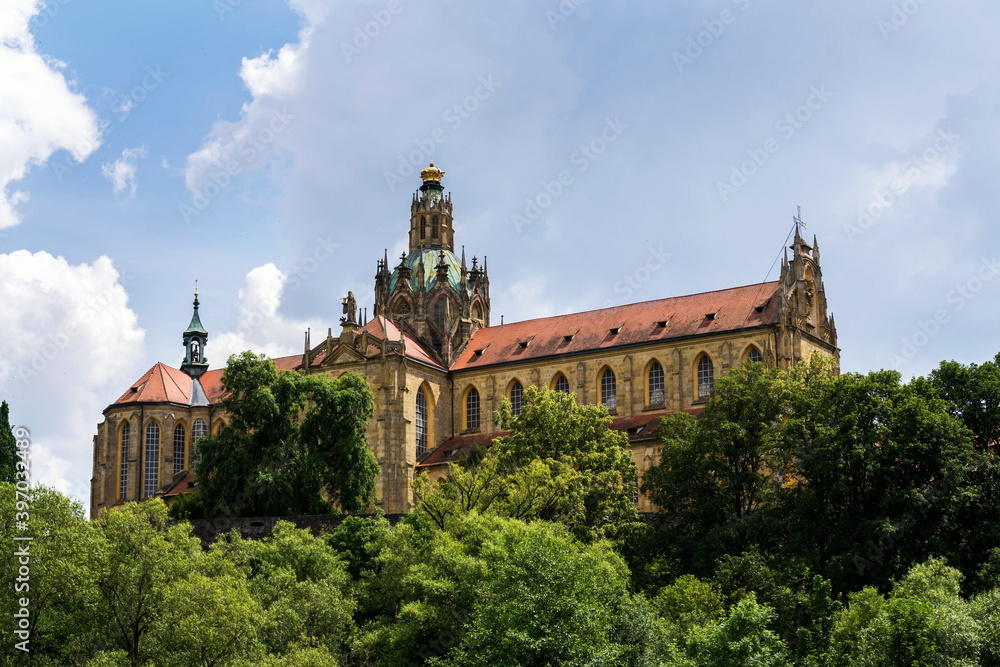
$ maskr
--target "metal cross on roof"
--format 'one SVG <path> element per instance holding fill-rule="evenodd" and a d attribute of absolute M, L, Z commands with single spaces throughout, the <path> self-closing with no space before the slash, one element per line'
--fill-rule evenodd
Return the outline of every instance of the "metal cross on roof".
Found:
<path fill-rule="evenodd" d="M 797 214 L 793 218 L 796 229 L 797 234 L 800 234 L 801 230 L 806 229 L 806 224 L 802 221 L 801 214 L 801 206 L 797 206 Z"/>

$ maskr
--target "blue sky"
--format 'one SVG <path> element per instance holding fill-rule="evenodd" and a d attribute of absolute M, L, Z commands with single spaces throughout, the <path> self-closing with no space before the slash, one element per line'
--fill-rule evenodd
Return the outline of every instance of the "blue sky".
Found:
<path fill-rule="evenodd" d="M 340 297 L 350 290 L 370 309 L 375 263 L 386 247 L 395 258 L 404 247 L 411 192 L 420 184 L 412 164 L 437 163 L 454 198 L 458 242 L 471 255 L 489 255 L 494 319 L 516 320 L 753 283 L 770 276 L 797 207 L 820 243 L 827 295 L 837 322 L 845 371 L 897 368 L 905 377 L 926 373 L 944 358 L 980 363 L 1000 351 L 995 334 L 1000 292 L 995 174 L 1000 153 L 1000 55 L 993 35 L 1000 7 L 984 0 L 851 0 L 839 3 L 765 3 L 755 0 L 652 2 L 549 1 L 467 2 L 236 0 L 111 3 L 11 0 L 0 11 L 0 186 L 0 396 L 11 402 L 13 420 L 32 429 L 36 479 L 85 499 L 89 493 L 91 442 L 103 409 L 157 360 L 178 366 L 194 280 L 198 278 L 213 367 L 245 347 L 275 355 L 298 352 L 306 326 L 321 332 L 338 322 Z"/>

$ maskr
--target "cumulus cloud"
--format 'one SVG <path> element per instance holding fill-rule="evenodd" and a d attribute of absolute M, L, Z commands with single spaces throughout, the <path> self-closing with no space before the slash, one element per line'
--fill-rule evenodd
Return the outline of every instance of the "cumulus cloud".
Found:
<path fill-rule="evenodd" d="M 0 255 L 0 351 L 0 394 L 11 403 L 11 420 L 30 429 L 32 436 L 33 480 L 84 500 L 88 497 L 92 454 L 90 438 L 82 439 L 81 434 L 93 433 L 110 395 L 117 396 L 123 386 L 134 380 L 135 366 L 142 357 L 144 334 L 128 304 L 128 295 L 111 260 L 103 255 L 91 264 L 70 265 L 66 259 L 44 252 L 32 253 L 22 250 Z"/>
<path fill-rule="evenodd" d="M 300 33 L 298 43 L 285 45 L 275 54 L 271 50 L 254 58 L 243 58 L 240 76 L 254 100 L 243 105 L 240 120 L 236 122 L 221 121 L 215 124 L 203 146 L 188 157 L 185 169 L 185 182 L 198 204 L 199 199 L 211 195 L 206 193 L 205 186 L 210 183 L 224 189 L 232 178 L 264 164 L 281 149 L 281 136 L 295 118 L 280 102 L 296 94 L 301 82 L 305 57 L 315 25 L 313 21 L 321 21 L 325 10 L 309 0 L 297 0 L 291 4 L 307 18 L 307 24 Z"/>
<path fill-rule="evenodd" d="M 148 156 L 148 148 L 144 145 L 136 148 L 123 150 L 121 158 L 112 162 L 102 164 L 102 173 L 112 184 L 114 194 L 120 194 L 127 191 L 127 197 L 134 197 L 137 189 L 136 176 L 137 167 L 136 158 L 144 158 Z"/>
<path fill-rule="evenodd" d="M 215 366 L 222 366 L 231 354 L 237 354 L 245 350 L 249 350 L 272 357 L 287 356 L 301 351 L 300 343 L 303 333 L 308 326 L 307 322 L 284 318 L 278 311 L 290 277 L 271 263 L 253 269 L 246 275 L 244 287 L 239 290 L 240 316 L 236 330 L 219 334 L 210 340 L 208 353 Z"/>
<path fill-rule="evenodd" d="M 67 149 L 76 161 L 81 162 L 100 145 L 100 135 L 96 114 L 88 107 L 84 96 L 74 92 L 61 71 L 65 65 L 37 53 L 30 29 L 30 21 L 40 10 L 40 0 L 5 0 L 0 6 L 0 89 L 4 92 L 0 107 L 0 136 L 4 149 L 0 154 L 0 229 L 20 223 L 17 207 L 29 197 L 25 191 L 11 189 L 11 184 L 23 178 L 29 166 L 44 164 L 56 150 Z"/>

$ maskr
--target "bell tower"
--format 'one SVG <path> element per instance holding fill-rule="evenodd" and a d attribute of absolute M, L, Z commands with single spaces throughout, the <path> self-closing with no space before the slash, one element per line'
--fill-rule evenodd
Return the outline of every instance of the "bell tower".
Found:
<path fill-rule="evenodd" d="M 422 248 L 441 249 L 454 252 L 454 234 L 452 212 L 452 203 L 450 194 L 444 194 L 441 180 L 445 172 L 431 164 L 421 171 L 422 185 L 414 195 L 411 204 L 411 214 L 409 238 L 409 252 Z"/>
<path fill-rule="evenodd" d="M 205 355 L 208 333 L 204 328 L 200 320 L 197 281 L 194 294 L 193 313 L 190 323 L 182 336 L 185 349 L 185 355 L 180 369 L 193 378 L 198 378 L 208 370 L 209 363 Z"/>
<path fill-rule="evenodd" d="M 450 366 L 478 328 L 488 326 L 490 309 L 489 282 L 485 256 L 481 267 L 477 257 L 473 258 L 471 268 L 467 265 L 464 246 L 460 257 L 455 254 L 454 231 L 451 194 L 444 194 L 441 182 L 445 172 L 431 164 L 421 171 L 422 184 L 412 198 L 409 234 L 409 252 L 402 255 L 398 265 L 390 270 L 387 254 L 377 263 L 374 315 L 384 316 L 409 329 L 446 366 Z"/>
<path fill-rule="evenodd" d="M 800 234 L 804 226 L 800 209 L 794 218 L 794 238 L 791 246 L 792 254 L 790 260 L 786 251 L 782 263 L 779 289 L 781 297 L 779 313 L 778 359 L 780 367 L 788 367 L 809 356 L 812 351 L 822 350 L 832 354 L 839 359 L 836 330 L 833 315 L 828 313 L 826 296 L 822 276 L 819 247 L 815 235 L 811 246 Z"/>

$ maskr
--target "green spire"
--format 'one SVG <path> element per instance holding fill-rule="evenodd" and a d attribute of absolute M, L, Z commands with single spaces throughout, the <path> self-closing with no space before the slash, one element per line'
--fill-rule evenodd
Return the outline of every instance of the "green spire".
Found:
<path fill-rule="evenodd" d="M 197 297 L 197 291 L 195 295 L 193 314 L 190 323 L 184 333 L 199 333 L 207 335 L 207 332 L 204 328 L 200 320 L 199 311 L 199 307 L 200 303 Z"/>
<path fill-rule="evenodd" d="M 208 362 L 205 352 L 208 334 L 200 320 L 197 281 L 194 294 L 193 313 L 190 323 L 184 332 L 182 337 L 186 352 L 181 368 L 187 374 L 196 378 L 202 375 L 208 368 Z"/>

